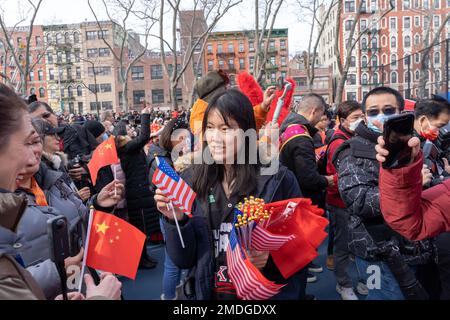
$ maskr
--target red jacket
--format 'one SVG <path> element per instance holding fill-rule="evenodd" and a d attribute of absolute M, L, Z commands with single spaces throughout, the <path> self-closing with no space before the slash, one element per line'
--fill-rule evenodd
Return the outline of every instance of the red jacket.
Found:
<path fill-rule="evenodd" d="M 327 164 L 326 171 L 328 176 L 333 176 L 334 178 L 335 186 L 327 188 L 326 203 L 336 207 L 342 208 L 346 208 L 345 204 L 341 198 L 338 188 L 338 175 L 335 167 L 332 162 L 332 159 L 335 152 L 342 143 L 351 138 L 349 134 L 345 132 L 339 127 L 335 132 L 331 140 L 337 135 L 344 136 L 348 139 L 337 139 L 333 141 L 328 145 Z"/>
<path fill-rule="evenodd" d="M 434 237 L 441 233 L 450 231 L 450 180 L 427 190 L 422 193 L 422 176 L 421 172 L 423 165 L 423 156 L 421 153 L 415 163 L 405 168 L 390 170 L 381 169 L 379 189 L 380 191 L 380 202 L 381 208 L 385 221 L 396 231 L 407 238 L 413 240 L 421 240 L 427 238 Z"/>

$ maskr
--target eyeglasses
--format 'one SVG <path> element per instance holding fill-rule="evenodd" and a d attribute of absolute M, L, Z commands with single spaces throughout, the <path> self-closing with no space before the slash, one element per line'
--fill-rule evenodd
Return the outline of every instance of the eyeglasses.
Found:
<path fill-rule="evenodd" d="M 395 107 L 387 107 L 382 110 L 382 112 L 383 114 L 388 116 L 396 114 L 397 110 Z M 367 110 L 367 115 L 370 117 L 374 117 L 379 115 L 380 111 L 379 109 L 370 109 L 372 110 Z"/>

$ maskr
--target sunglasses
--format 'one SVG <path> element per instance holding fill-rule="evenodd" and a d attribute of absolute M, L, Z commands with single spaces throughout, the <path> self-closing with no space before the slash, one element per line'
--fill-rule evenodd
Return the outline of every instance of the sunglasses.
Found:
<path fill-rule="evenodd" d="M 388 116 L 396 114 L 397 110 L 395 107 L 387 107 L 382 110 L 382 112 L 383 114 Z M 378 109 L 370 109 L 372 110 L 367 110 L 367 115 L 370 117 L 374 117 L 379 115 L 380 114 L 380 110 Z"/>

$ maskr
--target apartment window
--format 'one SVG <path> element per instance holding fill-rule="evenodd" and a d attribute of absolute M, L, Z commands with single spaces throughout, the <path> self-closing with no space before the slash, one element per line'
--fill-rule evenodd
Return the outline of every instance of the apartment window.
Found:
<path fill-rule="evenodd" d="M 93 77 L 95 71 L 95 75 L 103 76 L 107 76 L 111 75 L 111 67 L 97 67 L 94 69 L 93 67 L 89 67 L 88 70 L 88 75 L 91 77 Z"/>
<path fill-rule="evenodd" d="M 68 89 L 68 97 L 73 97 L 73 90 L 72 86 L 69 86 Z"/>
<path fill-rule="evenodd" d="M 70 113 L 74 113 L 75 112 L 74 108 L 74 104 L 75 103 L 71 102 L 69 104 L 69 111 Z"/>
<path fill-rule="evenodd" d="M 51 80 L 55 80 L 54 69 L 50 68 L 49 71 L 49 79 Z"/>
<path fill-rule="evenodd" d="M 376 38 L 372 38 L 371 43 L 371 47 L 374 51 L 375 50 L 378 48 L 378 42 Z"/>
<path fill-rule="evenodd" d="M 410 82 L 411 74 L 410 72 L 405 72 L 405 82 Z"/>
<path fill-rule="evenodd" d="M 240 58 L 239 61 L 239 66 L 240 70 L 244 70 L 245 68 L 245 60 L 242 58 Z"/>
<path fill-rule="evenodd" d="M 170 64 L 168 66 L 168 72 L 170 76 L 173 72 L 173 66 L 174 65 Z M 177 64 L 176 68 L 177 74 L 179 73 L 181 69 L 181 65 L 179 64 Z"/>
<path fill-rule="evenodd" d="M 403 0 L 403 9 L 406 10 L 410 9 L 410 0 Z"/>
<path fill-rule="evenodd" d="M 113 108 L 113 106 L 112 101 L 103 101 L 102 104 L 102 110 L 112 110 Z"/>
<path fill-rule="evenodd" d="M 377 68 L 378 66 L 378 57 L 375 55 L 373 55 L 372 58 L 372 66 L 373 68 Z"/>
<path fill-rule="evenodd" d="M 397 40 L 395 36 L 391 37 L 391 48 L 396 48 Z"/>
<path fill-rule="evenodd" d="M 420 27 L 420 16 L 415 16 L 414 19 L 414 23 L 415 27 Z"/>
<path fill-rule="evenodd" d="M 440 16 L 434 16 L 433 21 L 434 19 L 434 26 L 435 28 L 439 28 L 440 26 Z"/>
<path fill-rule="evenodd" d="M 362 38 L 361 41 L 361 49 L 365 50 L 366 48 L 367 50 L 367 38 Z"/>
<path fill-rule="evenodd" d="M 350 101 L 356 101 L 356 92 L 347 92 L 347 100 Z"/>
<path fill-rule="evenodd" d="M 50 33 L 46 35 L 46 40 L 48 44 L 52 43 L 53 39 L 52 41 L 52 36 Z"/>
<path fill-rule="evenodd" d="M 110 52 L 109 48 L 99 48 L 99 57 L 108 57 L 110 56 Z"/>
<path fill-rule="evenodd" d="M 434 55 L 434 63 L 436 64 L 440 64 L 441 59 L 440 58 L 440 54 L 439 52 L 435 52 Z"/>
<path fill-rule="evenodd" d="M 135 105 L 142 104 L 144 102 L 145 98 L 145 90 L 136 90 L 138 91 L 133 91 L 133 102 Z"/>
<path fill-rule="evenodd" d="M 63 52 L 59 51 L 57 53 L 57 63 L 62 63 L 62 53 Z"/>
<path fill-rule="evenodd" d="M 68 80 L 72 79 L 72 69 L 71 67 L 67 67 L 66 70 L 67 74 L 67 78 Z"/>
<path fill-rule="evenodd" d="M 435 80 L 436 82 L 440 82 L 441 80 L 441 75 L 440 70 L 435 70 Z"/>
<path fill-rule="evenodd" d="M 360 31 L 362 31 L 366 30 L 367 26 L 367 20 L 363 19 L 361 20 L 360 21 Z"/>
<path fill-rule="evenodd" d="M 249 57 L 249 61 L 250 69 L 253 69 L 254 65 L 255 59 L 254 57 Z"/>
<path fill-rule="evenodd" d="M 44 71 L 40 70 L 38 72 L 38 79 L 39 81 L 43 81 L 44 75 L 43 76 L 43 72 Z"/>
<path fill-rule="evenodd" d="M 109 34 L 108 31 L 109 30 L 100 30 L 102 31 L 98 31 L 98 39 L 107 39 Z"/>
<path fill-rule="evenodd" d="M 416 34 L 414 38 L 414 43 L 417 47 L 418 46 L 420 45 L 420 38 L 419 34 Z"/>
<path fill-rule="evenodd" d="M 350 13 L 355 12 L 355 1 L 345 1 L 345 12 Z"/>
<path fill-rule="evenodd" d="M 235 68 L 234 63 L 234 59 L 229 59 L 228 62 L 228 66 L 230 70 L 234 70 Z"/>
<path fill-rule="evenodd" d="M 47 61 L 49 64 L 53 64 L 53 52 L 49 51 L 48 53 L 47 51 Z"/>
<path fill-rule="evenodd" d="M 391 65 L 392 67 L 396 67 L 397 65 L 397 55 L 393 54 L 392 56 L 391 54 Z"/>
<path fill-rule="evenodd" d="M 182 90 L 181 88 L 176 88 L 176 98 L 177 102 L 181 102 L 183 101 L 183 97 Z"/>
<path fill-rule="evenodd" d="M 398 80 L 398 76 L 397 72 L 392 72 L 391 75 L 391 83 L 396 84 Z"/>
<path fill-rule="evenodd" d="M 254 45 L 254 41 L 249 41 L 249 51 L 251 52 L 255 51 Z"/>
<path fill-rule="evenodd" d="M 131 72 L 132 80 L 136 81 L 137 80 L 144 80 L 144 67 L 142 66 L 134 66 L 136 67 L 132 67 Z"/>
<path fill-rule="evenodd" d="M 73 36 L 74 36 L 74 43 L 77 44 L 80 42 L 80 34 L 77 32 L 75 32 Z"/>
<path fill-rule="evenodd" d="M 218 44 L 217 51 L 219 53 L 223 53 L 223 45 L 222 44 Z"/>
<path fill-rule="evenodd" d="M 34 81 L 34 73 L 35 72 L 31 71 L 29 73 L 29 81 Z"/>
<path fill-rule="evenodd" d="M 286 57 L 285 56 L 281 56 L 280 60 L 281 58 L 281 64 L 282 66 L 286 66 Z"/>
<path fill-rule="evenodd" d="M 434 2 L 434 9 L 439 9 L 440 7 L 440 0 L 436 0 L 432 1 Z"/>
<path fill-rule="evenodd" d="M 396 18 L 391 17 L 390 20 L 390 28 L 395 30 L 396 28 L 397 30 L 397 22 Z"/>
<path fill-rule="evenodd" d="M 89 84 L 88 88 L 91 93 L 95 93 L 94 94 L 99 92 L 100 91 L 100 87 L 97 83 L 97 85 L 93 84 Z"/>
<path fill-rule="evenodd" d="M 163 69 L 162 65 L 151 65 L 151 79 L 154 80 L 158 80 L 163 79 Z"/>
<path fill-rule="evenodd" d="M 96 111 L 100 109 L 99 106 L 100 108 L 100 101 L 98 105 L 97 106 L 97 102 L 90 102 L 90 107 L 91 111 Z"/>
<path fill-rule="evenodd" d="M 84 107 L 83 106 L 83 102 L 78 102 L 78 113 L 80 114 L 84 114 L 84 109 L 83 111 Z"/>
<path fill-rule="evenodd" d="M 98 50 L 94 48 L 95 49 L 87 49 L 87 57 L 89 58 L 93 58 L 97 57 Z"/>
<path fill-rule="evenodd" d="M 70 34 L 69 33 L 65 33 L 65 37 L 64 35 L 65 39 L 65 43 L 68 44 L 71 42 L 70 39 Z"/>
<path fill-rule="evenodd" d="M 355 56 L 351 56 L 350 65 L 350 67 L 356 67 L 356 58 Z"/>
<path fill-rule="evenodd" d="M 40 36 L 37 36 L 35 37 L 36 47 L 40 47 L 42 44 L 42 40 Z"/>
<path fill-rule="evenodd" d="M 224 69 L 224 61 L 223 60 L 219 60 L 219 67 L 220 69 Z"/>
<path fill-rule="evenodd" d="M 244 43 L 243 42 L 239 42 L 239 49 L 238 49 L 240 53 L 244 52 Z"/>
<path fill-rule="evenodd" d="M 45 89 L 41 87 L 40 89 L 39 87 L 39 94 L 40 98 L 44 98 L 45 96 Z"/>
<path fill-rule="evenodd" d="M 347 80 L 349 85 L 356 85 L 356 75 L 354 74 L 349 74 L 348 76 L 348 80 Z"/>
<path fill-rule="evenodd" d="M 415 62 L 416 64 L 420 63 L 420 53 L 416 53 L 414 57 L 415 57 Z"/>
<path fill-rule="evenodd" d="M 234 44 L 233 43 L 229 43 L 228 46 L 228 52 L 230 53 L 234 53 Z"/>
<path fill-rule="evenodd" d="M 63 36 L 59 33 L 57 34 L 56 35 L 56 43 L 58 44 L 62 44 L 63 40 Z"/>
<path fill-rule="evenodd" d="M 418 81 L 419 81 L 420 77 L 420 72 L 418 69 L 415 73 L 415 80 Z"/>
<path fill-rule="evenodd" d="M 280 48 L 281 50 L 285 50 L 286 48 L 286 40 L 280 40 Z"/>
<path fill-rule="evenodd" d="M 271 50 L 275 50 L 275 41 L 273 40 L 272 39 L 269 43 L 269 49 Z"/>
<path fill-rule="evenodd" d="M 70 51 L 66 51 L 65 53 L 66 61 L 67 63 L 71 63 L 71 53 Z"/>
<path fill-rule="evenodd" d="M 156 89 L 152 90 L 152 103 L 164 103 L 164 90 L 162 89 Z"/>
<path fill-rule="evenodd" d="M 82 61 L 81 60 L 81 53 L 79 49 L 76 49 L 74 53 L 75 57 L 75 61 L 78 62 Z"/>
<path fill-rule="evenodd" d="M 411 18 L 409 17 L 405 17 L 404 20 L 404 28 L 406 29 L 410 29 L 411 27 Z"/>
<path fill-rule="evenodd" d="M 100 87 L 100 92 L 105 93 L 112 92 L 112 88 L 111 84 L 101 84 Z"/>
<path fill-rule="evenodd" d="M 87 31 L 86 34 L 86 38 L 88 41 L 91 40 L 96 40 L 97 38 L 97 32 L 95 31 Z"/>
<path fill-rule="evenodd" d="M 367 68 L 368 62 L 367 56 L 363 56 L 361 59 L 361 64 L 362 68 Z"/>
<path fill-rule="evenodd" d="M 365 72 L 362 76 L 361 80 L 361 84 L 363 85 L 367 85 L 368 81 L 368 76 Z"/>
<path fill-rule="evenodd" d="M 404 44 L 405 48 L 410 48 L 411 46 L 411 37 L 409 36 L 405 36 L 404 40 Z"/>
<path fill-rule="evenodd" d="M 207 47 L 207 52 L 208 54 L 212 54 L 213 50 L 212 44 L 208 44 Z"/>
<path fill-rule="evenodd" d="M 353 20 L 346 20 L 345 23 L 345 31 L 350 31 L 352 28 Z"/>
<path fill-rule="evenodd" d="M 82 86 L 78 86 L 77 89 L 77 95 L 78 97 L 82 97 L 83 93 L 83 89 Z"/>
<path fill-rule="evenodd" d="M 379 78 L 377 73 L 374 73 L 372 78 L 373 84 L 377 85 L 379 82 Z"/>
<path fill-rule="evenodd" d="M 213 70 L 213 66 L 214 62 L 212 60 L 208 60 L 208 71 L 212 71 Z"/>
<path fill-rule="evenodd" d="M 269 60 L 270 64 L 273 66 L 277 65 L 276 64 L 276 60 L 275 56 L 271 56 Z"/>

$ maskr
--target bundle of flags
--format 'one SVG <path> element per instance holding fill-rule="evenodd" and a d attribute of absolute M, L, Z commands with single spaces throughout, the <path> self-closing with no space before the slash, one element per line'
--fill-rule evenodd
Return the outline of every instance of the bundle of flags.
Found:
<path fill-rule="evenodd" d="M 232 281 L 235 286 L 238 297 L 244 300 L 256 300 L 267 299 L 279 293 L 283 286 L 274 283 L 266 279 L 251 263 L 246 253 L 246 250 L 269 251 L 277 267 L 283 276 L 287 279 L 306 266 L 318 256 L 317 249 L 326 237 L 325 227 L 329 224 L 326 218 L 322 218 L 323 210 L 311 204 L 310 199 L 292 199 L 275 203 L 265 204 L 263 200 L 251 197 L 239 204 L 235 210 L 235 223 L 231 232 L 227 252 L 228 272 Z"/>

